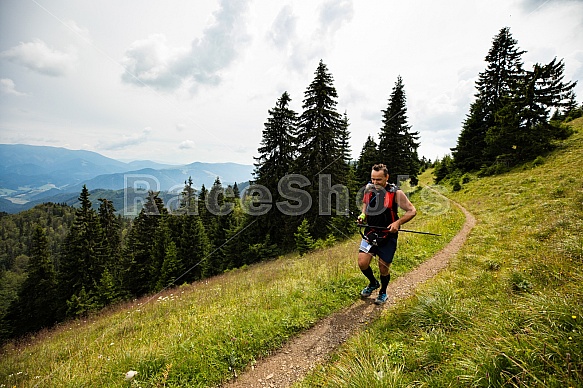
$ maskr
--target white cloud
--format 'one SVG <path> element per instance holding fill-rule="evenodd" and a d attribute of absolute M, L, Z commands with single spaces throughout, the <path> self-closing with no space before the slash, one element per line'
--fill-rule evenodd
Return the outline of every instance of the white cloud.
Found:
<path fill-rule="evenodd" d="M 6 79 L 2 78 L 4 79 L 0 79 L 0 92 L 3 94 L 19 96 L 24 96 L 28 94 L 24 93 L 23 93 L 16 90 L 14 81 L 11 79 Z"/>
<path fill-rule="evenodd" d="M 25 43 L 21 43 L 17 46 L 11 48 L 0 53 L 0 57 L 25 67 L 31 70 L 45 75 L 57 77 L 66 75 L 75 67 L 77 60 L 76 54 L 71 53 L 67 53 L 52 49 L 47 46 L 45 42 L 39 39 L 36 39 L 31 42 Z"/>
<path fill-rule="evenodd" d="M 149 85 L 155 88 L 164 89 L 175 89 L 182 83 L 182 77 L 178 74 L 173 72 L 171 66 L 175 63 L 185 50 L 168 48 L 166 42 L 166 37 L 161 34 L 154 34 L 145 39 L 136 41 L 128 48 L 122 61 L 122 63 L 126 70 L 122 77 L 123 81 L 143 86 Z"/>
<path fill-rule="evenodd" d="M 351 21 L 354 15 L 354 10 L 352 0 L 330 0 L 321 5 L 319 19 L 320 23 L 320 29 L 324 35 L 332 34 L 338 30 L 342 25 Z"/>
<path fill-rule="evenodd" d="M 215 23 L 204 30 L 202 38 L 194 40 L 189 48 L 171 48 L 167 46 L 165 36 L 161 34 L 152 35 L 147 39 L 134 42 L 126 52 L 123 61 L 126 71 L 122 77 L 122 81 L 142 86 L 148 85 L 158 89 L 175 90 L 185 83 L 191 87 L 191 91 L 196 91 L 198 85 L 218 85 L 221 80 L 221 71 L 228 67 L 238 56 L 243 45 L 249 40 L 243 16 L 247 8 L 247 1 L 234 1 L 222 0 L 218 11 L 215 12 Z"/>
<path fill-rule="evenodd" d="M 288 31 L 288 38 L 291 49 L 289 52 L 288 59 L 290 67 L 299 73 L 304 73 L 306 69 L 311 67 L 316 68 L 318 60 L 323 59 L 334 49 L 335 41 L 334 39 L 337 32 L 341 27 L 353 20 L 354 12 L 352 0 L 329 0 L 317 6 L 317 19 L 315 19 L 315 29 L 309 33 L 299 37 L 295 32 L 295 18 L 293 23 L 294 30 Z M 282 10 L 275 21 L 277 22 L 281 15 L 284 10 Z"/>
<path fill-rule="evenodd" d="M 191 140 L 183 140 L 179 145 L 179 149 L 191 149 L 195 148 L 195 142 Z"/>
<path fill-rule="evenodd" d="M 268 33 L 268 37 L 278 49 L 285 49 L 296 36 L 297 18 L 294 14 L 292 7 L 289 5 L 285 5 L 280 11 L 272 24 L 270 31 Z"/>
<path fill-rule="evenodd" d="M 527 0 L 522 0 L 521 4 L 525 11 L 530 12 L 530 13 L 535 12 L 542 8 L 548 4 L 564 3 L 575 2 L 580 2 L 583 0 Z"/>
<path fill-rule="evenodd" d="M 69 20 L 62 23 L 77 35 L 87 42 L 91 43 L 92 41 L 89 31 L 87 28 L 80 27 L 74 20 Z"/>

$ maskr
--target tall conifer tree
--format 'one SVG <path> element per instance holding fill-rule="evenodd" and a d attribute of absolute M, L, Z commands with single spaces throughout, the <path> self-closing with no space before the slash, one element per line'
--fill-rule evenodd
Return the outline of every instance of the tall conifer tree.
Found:
<path fill-rule="evenodd" d="M 551 108 L 559 109 L 568 105 L 570 95 L 577 82 L 564 82 L 564 63 L 555 59 L 545 65 L 535 64 L 532 71 L 524 71 L 520 81 L 504 101 L 504 105 L 497 113 L 494 126 L 488 129 L 486 140 L 490 154 L 502 157 L 512 164 L 529 160 L 548 151 L 552 148 L 552 140 L 564 138 L 569 134 L 566 128 L 549 121 Z"/>
<path fill-rule="evenodd" d="M 399 76 L 391 93 L 387 109 L 382 111 L 383 115 L 379 144 L 379 159 L 389 168 L 390 182 L 397 183 L 397 175 L 408 175 L 414 185 L 417 183 L 417 176 L 419 172 L 420 164 L 417 152 L 419 135 L 418 132 L 412 132 L 410 126 L 407 121 L 407 113 L 406 98 L 402 78 Z"/>
<path fill-rule="evenodd" d="M 296 131 L 297 121 L 297 113 L 292 110 L 289 106 L 291 99 L 288 93 L 284 92 L 280 98 L 276 101 L 276 106 L 268 111 L 270 116 L 264 126 L 261 145 L 258 149 L 259 155 L 256 159 L 254 174 L 255 176 L 255 182 L 268 188 L 273 193 L 277 193 L 277 184 L 282 177 L 289 173 L 294 160 L 296 145 L 296 141 L 294 135 Z"/>
<path fill-rule="evenodd" d="M 276 203 L 282 200 L 279 193 L 278 184 L 283 177 L 292 171 L 295 156 L 296 144 L 295 134 L 298 120 L 297 113 L 288 106 L 292 99 L 285 91 L 277 101 L 275 107 L 268 111 L 270 116 L 264 126 L 261 145 L 258 149 L 259 156 L 255 158 L 256 162 L 254 173 L 255 179 L 253 183 L 264 187 L 269 192 L 261 194 L 271 196 L 271 208 L 268 213 L 261 216 L 253 226 L 257 233 L 258 241 L 249 241 L 253 243 L 262 243 L 265 236 L 269 236 L 271 240 L 284 248 L 292 246 L 293 242 L 292 234 L 295 229 L 295 223 L 277 210 Z"/>
<path fill-rule="evenodd" d="M 187 282 L 197 280 L 201 278 L 202 261 L 207 259 L 210 249 L 210 243 L 202 222 L 200 204 L 204 206 L 203 210 L 206 211 L 204 201 L 207 197 L 197 198 L 192 179 L 189 177 L 185 184 L 181 197 L 180 206 L 178 211 L 180 222 L 180 233 L 177 239 L 177 257 L 181 260 L 184 271 L 181 281 Z M 201 192 L 206 196 L 206 190 L 203 185 Z"/>
<path fill-rule="evenodd" d="M 217 177 L 207 195 L 205 200 L 210 224 L 205 228 L 211 242 L 213 251 L 204 262 L 202 268 L 202 276 L 207 277 L 215 275 L 222 272 L 227 266 L 228 258 L 224 257 L 224 247 L 229 235 L 229 231 L 235 227 L 235 223 L 233 211 L 234 207 L 233 202 L 225 199 L 225 190 L 219 177 Z"/>
<path fill-rule="evenodd" d="M 166 217 L 168 213 L 164 206 L 162 201 L 158 196 L 158 192 L 149 191 L 146 202 L 135 220 L 129 233 L 126 248 L 125 246 L 124 257 L 129 261 L 124 277 L 124 285 L 132 295 L 139 296 L 151 291 L 152 281 L 150 276 L 153 264 L 152 252 L 157 229 L 162 217 Z"/>
<path fill-rule="evenodd" d="M 57 320 L 57 282 L 56 273 L 50 255 L 45 230 L 38 224 L 34 229 L 29 253 L 28 274 L 18 293 L 18 299 L 12 304 L 9 315 L 13 328 L 13 335 L 17 336 L 53 325 Z"/>
<path fill-rule="evenodd" d="M 372 166 L 380 162 L 378 147 L 373 137 L 369 135 L 362 148 L 359 158 L 357 162 L 356 172 L 355 172 L 357 181 L 360 186 L 364 185 L 370 181 Z"/>
<path fill-rule="evenodd" d="M 329 232 L 336 237 L 342 238 L 350 236 L 356 231 L 354 219 L 349 217 L 350 212 L 360 211 L 360 206 L 355 206 L 354 197 L 358 190 L 358 184 L 356 180 L 355 167 L 351 160 L 349 121 L 346 111 L 342 118 L 342 125 L 340 129 L 339 145 L 342 162 L 339 166 L 339 180 L 346 186 L 347 190 L 339 190 L 335 192 L 337 203 L 344 206 L 339 209 L 333 209 L 332 218 L 329 224 Z M 332 202 L 334 197 L 329 197 Z"/>
<path fill-rule="evenodd" d="M 99 298 L 103 301 L 103 305 L 119 300 L 124 297 L 123 286 L 123 268 L 121 258 L 121 224 L 120 220 L 115 214 L 115 208 L 112 201 L 103 198 L 99 198 L 98 218 L 102 233 L 102 247 L 103 263 L 104 269 L 101 275 L 100 282 L 100 287 L 102 291 L 98 290 Z M 108 295 L 100 295 L 105 292 Z"/>
<path fill-rule="evenodd" d="M 493 162 L 497 152 L 487 146 L 486 137 L 489 130 L 494 127 L 497 113 L 504 105 L 506 100 L 516 88 L 520 81 L 522 73 L 522 56 L 526 51 L 520 50 L 517 46 L 517 41 L 512 37 L 509 27 L 501 29 L 494 39 L 492 46 L 485 59 L 488 64 L 486 70 L 480 73 L 476 86 L 477 90 L 476 99 L 471 106 L 469 114 L 464 123 L 456 147 L 452 149 L 455 166 L 463 171 L 469 171 L 478 169 L 484 164 L 489 164 Z"/>
<path fill-rule="evenodd" d="M 325 174 L 330 175 L 332 186 L 346 184 L 345 169 L 345 162 L 342 146 L 342 140 L 346 133 L 346 126 L 336 108 L 338 95 L 333 83 L 333 78 L 326 65 L 320 61 L 313 80 L 306 90 L 303 102 L 303 111 L 300 117 L 297 134 L 298 146 L 298 155 L 295 165 L 295 172 L 304 175 L 312 184 L 308 187 L 304 188 L 311 196 L 313 200 L 310 210 L 305 214 L 312 231 L 312 235 L 316 238 L 324 237 L 328 232 L 328 226 L 331 216 L 325 216 L 319 215 L 318 199 L 321 193 L 319 182 L 320 175 Z"/>
<path fill-rule="evenodd" d="M 201 219 L 199 216 L 191 214 L 182 215 L 182 231 L 177 249 L 178 249 L 178 255 L 183 263 L 183 267 L 187 273 L 185 273 L 183 281 L 192 281 L 200 279 L 202 276 L 203 261 L 207 260 L 211 245 Z"/>
<path fill-rule="evenodd" d="M 84 184 L 79 198 L 80 206 L 76 211 L 73 224 L 65 241 L 65 248 L 59 268 L 59 285 L 61 298 L 66 301 L 73 296 L 79 297 L 81 290 L 89 298 L 94 297 L 93 292 L 101 278 L 104 267 L 103 259 L 104 253 L 102 231 L 97 214 L 92 207 L 89 191 Z"/>

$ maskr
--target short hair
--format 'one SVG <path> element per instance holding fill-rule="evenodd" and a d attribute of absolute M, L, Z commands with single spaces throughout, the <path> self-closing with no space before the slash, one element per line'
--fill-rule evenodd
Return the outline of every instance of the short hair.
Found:
<path fill-rule="evenodd" d="M 383 164 L 375 164 L 374 166 L 373 164 L 372 170 L 377 171 L 383 171 L 385 176 L 388 176 L 389 174 L 388 168 Z"/>

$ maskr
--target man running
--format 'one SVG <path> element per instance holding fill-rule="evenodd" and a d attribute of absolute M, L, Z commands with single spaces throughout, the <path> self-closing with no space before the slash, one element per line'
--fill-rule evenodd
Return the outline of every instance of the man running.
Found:
<path fill-rule="evenodd" d="M 374 303 L 379 305 L 385 303 L 387 299 L 386 291 L 390 278 L 390 268 L 397 246 L 398 231 L 401 225 L 411 220 L 416 214 L 416 210 L 403 191 L 392 184 L 388 184 L 389 175 L 387 167 L 383 164 L 377 164 L 372 167 L 371 176 L 372 185 L 368 185 L 363 198 L 362 212 L 357 222 L 388 229 L 365 228 L 364 237 L 361 242 L 358 257 L 359 268 L 369 281 L 369 285 L 361 291 L 361 297 L 369 297 L 375 289 L 381 288 Z M 380 283 L 375 277 L 369 262 L 377 254 L 380 274 Z M 397 213 L 399 207 L 406 212 L 399 218 Z"/>

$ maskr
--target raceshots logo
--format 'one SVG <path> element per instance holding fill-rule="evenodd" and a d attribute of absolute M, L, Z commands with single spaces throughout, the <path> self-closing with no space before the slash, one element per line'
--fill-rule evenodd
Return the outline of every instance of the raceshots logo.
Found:
<path fill-rule="evenodd" d="M 353 204 L 360 208 L 365 191 L 374 190 L 376 195 L 385 195 L 385 189 L 370 184 L 362 187 L 357 191 L 351 193 L 348 187 L 340 184 L 333 184 L 331 174 L 319 174 L 316 189 L 308 178 L 300 174 L 287 174 L 278 181 L 277 193 L 272 193 L 267 187 L 257 184 L 252 184 L 245 188 L 241 196 L 242 211 L 251 216 L 262 216 L 275 209 L 287 216 L 299 216 L 308 212 L 314 206 L 318 206 L 318 215 L 340 215 L 349 216 L 349 210 Z M 123 216 L 137 216 L 144 207 L 151 201 L 151 197 L 160 191 L 161 185 L 157 177 L 147 174 L 125 174 L 124 179 L 124 203 Z M 420 190 L 420 199 L 415 206 L 427 214 L 436 215 L 445 213 L 450 207 L 449 200 L 443 195 L 448 192 L 444 186 L 410 186 L 409 175 L 399 175 L 397 181 L 400 188 L 409 196 L 412 192 Z M 183 191 L 185 185 L 179 185 L 170 189 L 163 206 L 172 214 L 198 214 L 200 200 L 196 195 L 188 199 Z M 203 202 L 207 211 L 214 215 L 226 215 L 234 211 L 235 194 L 231 187 L 222 188 L 222 191 L 210 189 Z M 159 214 L 157 206 L 150 206 L 146 210 L 149 215 Z"/>

